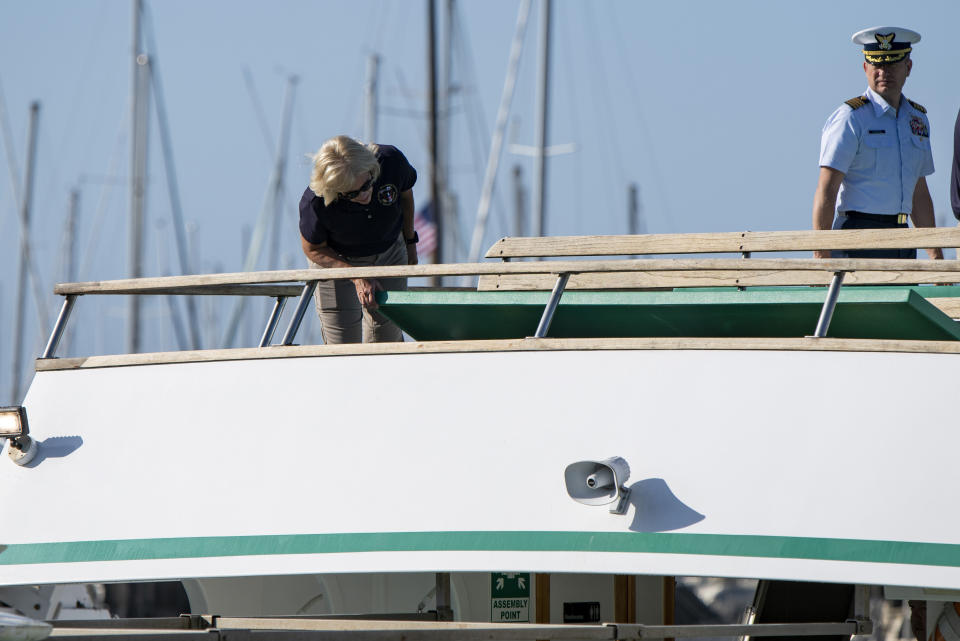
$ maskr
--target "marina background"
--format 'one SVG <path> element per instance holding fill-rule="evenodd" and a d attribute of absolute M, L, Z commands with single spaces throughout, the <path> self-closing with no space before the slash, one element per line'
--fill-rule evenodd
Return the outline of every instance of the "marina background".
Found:
<path fill-rule="evenodd" d="M 575 150 L 548 159 L 545 234 L 626 234 L 629 185 L 638 189 L 642 230 L 650 233 L 809 229 L 821 125 L 833 109 L 865 88 L 859 49 L 849 41 L 853 31 L 883 23 L 909 27 L 922 33 L 904 94 L 928 108 L 937 171 L 929 180 L 939 225 L 956 225 L 950 212 L 948 184 L 953 123 L 960 105 L 954 45 L 960 4 L 952 0 L 871 3 L 734 1 L 725 2 L 553 1 L 548 145 L 574 144 Z M 295 206 L 309 177 L 309 155 L 326 138 L 343 132 L 362 138 L 365 82 L 370 55 L 380 56 L 377 141 L 398 145 L 421 174 L 414 193 L 419 207 L 429 200 L 427 129 L 426 3 L 392 0 L 250 2 L 146 0 L 142 28 L 152 36 L 151 64 L 160 81 L 194 272 L 239 271 L 269 188 L 287 84 L 296 76 L 276 258 L 271 266 L 266 250 L 257 269 L 302 267 Z M 40 102 L 30 242 L 41 296 L 27 293 L 22 391 L 59 305 L 52 283 L 68 280 L 66 220 L 72 192 L 77 193 L 72 280 L 114 279 L 128 276 L 131 49 L 131 2 L 122 0 L 5 0 L 0 6 L 0 81 L 13 148 L 0 159 L 0 405 L 20 401 L 10 395 L 19 250 L 18 191 L 23 191 L 29 104 Z M 456 237 L 444 259 L 465 261 L 520 2 L 452 2 L 448 109 L 448 189 L 456 206 Z M 179 274 L 156 106 L 152 102 L 143 274 Z M 65 355 L 124 352 L 127 303 L 122 297 L 79 301 Z M 534 144 L 540 7 L 533 2 L 506 137 L 507 143 Z M 504 149 L 484 247 L 514 231 L 513 168 L 519 165 L 529 207 L 533 160 Z M 144 350 L 178 349 L 167 302 L 159 298 L 144 306 Z M 200 306 L 203 347 L 220 346 L 230 301 Z M 249 306 L 237 344 L 253 344 L 269 310 Z M 310 314 L 301 340 L 320 342 L 315 321 Z M 438 33 L 444 34 L 443 1 L 438 0 Z"/>

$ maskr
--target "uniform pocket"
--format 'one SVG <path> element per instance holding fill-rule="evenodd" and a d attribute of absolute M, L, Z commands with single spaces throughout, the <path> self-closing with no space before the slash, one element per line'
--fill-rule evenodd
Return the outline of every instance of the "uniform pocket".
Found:
<path fill-rule="evenodd" d="M 893 176 L 897 174 L 897 151 L 893 137 L 888 135 L 868 134 L 863 139 L 864 146 L 867 150 L 868 154 L 874 156 L 875 176 Z"/>
<path fill-rule="evenodd" d="M 917 175 L 925 175 L 931 173 L 933 170 L 931 147 L 929 138 L 915 135 L 911 135 L 912 144 L 906 145 L 904 149 L 904 166 L 908 171 Z"/>

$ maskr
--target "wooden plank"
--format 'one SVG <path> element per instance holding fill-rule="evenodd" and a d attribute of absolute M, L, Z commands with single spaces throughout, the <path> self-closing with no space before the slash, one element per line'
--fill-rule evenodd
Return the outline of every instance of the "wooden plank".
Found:
<path fill-rule="evenodd" d="M 676 578 L 672 576 L 663 576 L 663 626 L 671 626 L 675 625 L 676 596 Z M 675 637 L 665 637 L 663 641 L 674 641 Z"/>
<path fill-rule="evenodd" d="M 603 624 L 581 626 L 559 625 L 536 625 L 524 623 L 495 623 L 452 621 L 408 621 L 404 620 L 340 618 L 332 617 L 221 617 L 215 619 L 215 628 L 223 630 L 239 629 L 244 630 L 318 630 L 367 631 L 381 630 L 403 632 L 430 630 L 500 632 L 523 632 L 523 638 L 533 639 L 535 634 L 551 635 L 561 631 L 571 632 L 575 638 L 577 630 L 585 631 L 583 638 L 612 639 L 615 631 Z"/>
<path fill-rule="evenodd" d="M 947 248 L 960 246 L 960 228 L 914 228 L 887 230 L 824 230 L 679 234 L 663 234 L 606 236 L 508 237 L 498 240 L 486 253 L 485 258 L 543 257 L 712 253 L 768 252 L 848 249 L 919 248 Z"/>
<path fill-rule="evenodd" d="M 390 621 L 365 621 L 360 625 L 349 619 L 291 619 L 262 617 L 245 619 L 228 619 L 236 624 L 225 628 L 219 625 L 214 629 L 202 631 L 131 629 L 113 628 L 89 629 L 54 628 L 50 638 L 68 638 L 74 641 L 99 641 L 103 639 L 118 641 L 180 641 L 188 639 L 254 639 L 266 641 L 525 641 L 548 639 L 559 641 L 615 641 L 618 627 L 604 624 L 586 625 L 542 625 L 518 623 L 510 624 L 447 622 L 424 625 Z"/>
<path fill-rule="evenodd" d="M 702 259 L 653 259 L 550 261 L 393 266 L 290 270 L 178 276 L 57 284 L 54 289 L 54 294 L 139 294 L 168 293 L 188 290 L 194 293 L 209 289 L 206 293 L 216 293 L 218 288 L 230 285 L 304 282 L 317 279 L 320 271 L 326 279 L 523 274 L 593 273 L 637 271 L 691 271 L 796 270 L 822 272 L 869 270 L 873 271 L 960 272 L 960 260 L 852 259 L 809 259 L 805 258 L 755 259 L 706 258 Z"/>
<path fill-rule="evenodd" d="M 534 573 L 535 617 L 535 623 L 540 624 L 549 624 L 551 620 L 550 595 L 550 581 L 551 575 L 548 573 Z M 544 636 L 545 639 L 550 637 Z"/>
<path fill-rule="evenodd" d="M 278 346 L 267 347 L 109 355 L 56 359 L 36 359 L 35 368 L 37 372 L 196 362 L 212 362 L 288 358 L 353 356 L 360 355 L 454 353 L 545 351 L 642 350 L 747 350 L 894 352 L 960 354 L 960 341 L 922 341 L 814 338 L 699 338 L 667 337 L 663 338 L 635 338 L 517 339 L 470 341 L 444 341 L 334 345 Z"/>
<path fill-rule="evenodd" d="M 570 277 L 566 290 L 643 289 L 666 289 L 682 287 L 777 286 L 828 285 L 834 273 L 828 271 L 817 272 L 794 270 L 733 270 L 727 271 L 670 271 L 648 272 L 643 271 L 577 274 Z M 862 271 L 850 272 L 845 276 L 844 284 L 873 285 L 937 284 L 958 281 L 957 274 L 949 272 L 921 272 L 904 270 L 898 272 L 876 271 Z M 522 291 L 551 290 L 557 278 L 549 274 L 511 274 L 495 276 L 480 276 L 477 291 Z"/>
<path fill-rule="evenodd" d="M 637 623 L 637 610 L 636 606 L 637 596 L 637 580 L 635 575 L 614 575 L 613 580 L 613 590 L 614 612 L 613 621 L 617 623 Z"/>
<path fill-rule="evenodd" d="M 933 297 L 925 299 L 953 319 L 960 319 L 960 298 L 948 297 L 944 297 L 938 298 Z"/>
<path fill-rule="evenodd" d="M 119 295 L 126 294 L 153 295 L 225 295 L 236 296 L 297 297 L 301 294 L 303 287 L 302 283 L 290 285 L 275 284 L 257 285 L 246 284 L 234 285 L 214 285 L 208 286 L 194 285 L 151 288 L 146 294 L 138 288 L 125 289 L 121 288 L 95 293 L 101 293 Z M 420 290 L 441 291 L 475 291 L 473 287 L 416 287 L 408 287 L 412 291 Z"/>

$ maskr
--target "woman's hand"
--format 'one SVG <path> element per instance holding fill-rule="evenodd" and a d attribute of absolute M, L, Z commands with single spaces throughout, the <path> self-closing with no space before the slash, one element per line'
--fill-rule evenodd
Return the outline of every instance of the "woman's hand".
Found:
<path fill-rule="evenodd" d="M 376 279 L 352 279 L 356 289 L 358 299 L 361 305 L 365 308 L 372 311 L 378 309 L 378 303 L 376 302 L 375 293 L 378 290 L 382 290 L 382 287 Z"/>

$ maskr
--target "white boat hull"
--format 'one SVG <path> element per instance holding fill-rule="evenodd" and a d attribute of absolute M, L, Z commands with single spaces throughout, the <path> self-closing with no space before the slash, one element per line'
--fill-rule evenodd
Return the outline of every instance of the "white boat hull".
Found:
<path fill-rule="evenodd" d="M 960 355 L 923 353 L 714 350 L 603 350 L 355 355 L 168 364 L 38 372 L 24 403 L 41 453 L 27 468 L 0 460 L 0 486 L 17 504 L 0 523 L 0 585 L 338 573 L 523 571 L 772 578 L 959 589 L 960 580 L 960 479 L 955 462 L 960 436 L 955 427 L 955 385 Z M 631 504 L 623 517 L 573 501 L 565 491 L 563 470 L 574 461 L 620 456 L 630 463 Z"/>

